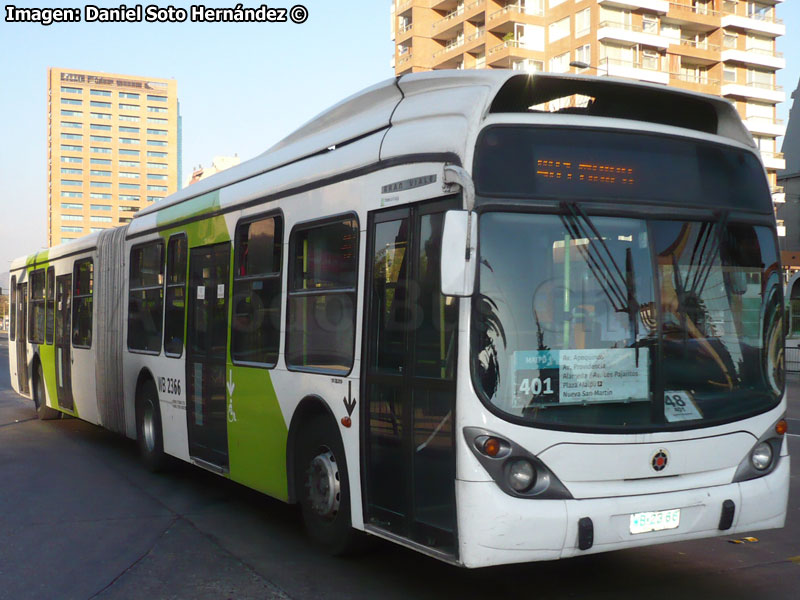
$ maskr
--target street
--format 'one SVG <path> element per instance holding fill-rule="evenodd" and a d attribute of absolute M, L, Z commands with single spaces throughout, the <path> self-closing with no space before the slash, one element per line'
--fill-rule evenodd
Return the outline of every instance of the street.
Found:
<path fill-rule="evenodd" d="M 800 594 L 800 458 L 794 458 L 788 519 L 785 529 L 754 533 L 757 542 L 731 543 L 732 536 L 594 555 L 556 562 L 506 566 L 471 571 L 454 567 L 377 539 L 364 555 L 344 559 L 332 558 L 315 549 L 306 539 L 296 507 L 286 505 L 184 463 L 163 474 L 151 474 L 139 463 L 135 443 L 76 419 L 37 421 L 32 403 L 11 391 L 8 370 L 8 339 L 3 335 L 0 340 L 0 599 L 247 598 L 335 599 L 480 598 L 705 598 L 796 599 Z M 800 376 L 790 376 L 790 452 L 800 457 Z"/>

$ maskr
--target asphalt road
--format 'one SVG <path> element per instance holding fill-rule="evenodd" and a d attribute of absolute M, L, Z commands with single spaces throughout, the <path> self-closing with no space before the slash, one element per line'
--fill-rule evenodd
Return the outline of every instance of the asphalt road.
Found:
<path fill-rule="evenodd" d="M 379 540 L 362 556 L 345 559 L 329 558 L 305 541 L 297 510 L 188 465 L 178 465 L 167 474 L 150 474 L 139 464 L 134 443 L 75 419 L 38 422 L 31 403 L 15 395 L 9 385 L 7 338 L 0 336 L 0 600 L 78 598 L 216 599 L 275 598 L 307 599 L 592 598 L 703 599 L 732 598 L 796 600 L 800 595 L 800 459 L 795 459 L 792 470 L 790 505 L 786 528 L 754 534 L 758 542 L 735 544 L 727 537 L 607 553 L 554 562 L 507 566 L 470 571 L 450 566 Z M 800 452 L 800 377 L 791 381 L 790 449 L 796 457 Z"/>

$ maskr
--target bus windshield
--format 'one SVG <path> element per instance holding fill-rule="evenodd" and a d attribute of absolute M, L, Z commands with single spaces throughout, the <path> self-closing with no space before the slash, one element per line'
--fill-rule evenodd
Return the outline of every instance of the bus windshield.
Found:
<path fill-rule="evenodd" d="M 776 237 L 770 228 L 727 221 L 652 220 L 588 215 L 577 204 L 561 215 L 494 211 L 481 214 L 479 226 L 479 288 L 473 299 L 472 354 L 474 382 L 485 403 L 504 417 L 520 423 L 586 431 L 654 430 L 706 426 L 754 415 L 778 404 L 783 388 L 782 294 Z"/>

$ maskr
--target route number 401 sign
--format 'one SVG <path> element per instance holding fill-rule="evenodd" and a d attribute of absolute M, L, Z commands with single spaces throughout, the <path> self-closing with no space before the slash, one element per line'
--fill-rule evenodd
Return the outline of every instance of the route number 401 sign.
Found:
<path fill-rule="evenodd" d="M 665 391 L 664 406 L 665 412 L 665 416 L 668 422 L 675 422 L 702 419 L 702 414 L 689 394 L 684 391 Z"/>

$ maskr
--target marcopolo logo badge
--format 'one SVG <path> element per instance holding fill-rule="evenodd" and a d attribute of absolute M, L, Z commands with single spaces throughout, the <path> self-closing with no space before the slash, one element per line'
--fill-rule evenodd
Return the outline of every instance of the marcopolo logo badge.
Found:
<path fill-rule="evenodd" d="M 667 451 L 663 449 L 659 449 L 652 457 L 651 462 L 652 467 L 655 471 L 659 472 L 665 469 L 668 463 L 669 458 L 668 457 Z"/>

